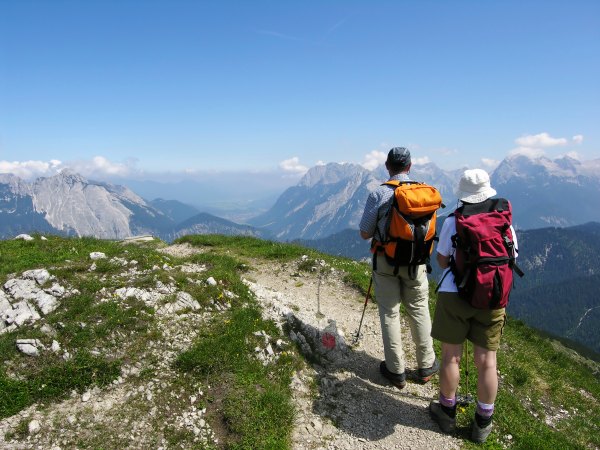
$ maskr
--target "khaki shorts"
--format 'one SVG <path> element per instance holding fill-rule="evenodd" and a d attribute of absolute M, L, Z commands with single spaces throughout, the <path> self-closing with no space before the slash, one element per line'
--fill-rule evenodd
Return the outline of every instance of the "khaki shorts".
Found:
<path fill-rule="evenodd" d="M 506 319 L 505 309 L 485 310 L 473 308 L 468 302 L 460 298 L 457 293 L 447 292 L 439 292 L 432 327 L 431 337 L 440 341 L 451 344 L 461 344 L 467 339 L 474 344 L 487 350 L 496 351 L 499 347 L 501 337 Z"/>

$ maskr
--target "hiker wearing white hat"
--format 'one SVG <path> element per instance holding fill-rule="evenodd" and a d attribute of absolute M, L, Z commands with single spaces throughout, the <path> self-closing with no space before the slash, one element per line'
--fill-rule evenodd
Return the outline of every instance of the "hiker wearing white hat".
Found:
<path fill-rule="evenodd" d="M 487 172 L 481 169 L 468 169 L 470 170 L 465 170 L 461 177 L 455 193 L 459 200 L 465 203 L 480 203 L 496 195 L 497 191 L 490 186 L 490 178 Z"/>
<path fill-rule="evenodd" d="M 465 339 L 473 342 L 475 366 L 478 372 L 477 395 L 477 406 L 472 428 L 471 439 L 476 442 L 485 442 L 492 429 L 492 419 L 498 387 L 496 356 L 506 317 L 505 308 L 512 285 L 512 271 L 518 269 L 515 262 L 517 245 L 516 235 L 511 224 L 512 216 L 511 206 L 509 200 L 494 198 L 496 190 L 491 187 L 489 174 L 483 169 L 464 170 L 455 192 L 462 205 L 444 221 L 437 248 L 437 262 L 445 271 L 438 286 L 438 298 L 432 326 L 432 337 L 442 342 L 439 401 L 431 401 L 429 412 L 445 433 L 455 432 L 456 420 L 457 391 L 460 379 L 459 369 Z M 485 247 L 487 243 L 477 239 L 484 236 L 484 240 L 492 241 L 489 248 Z M 487 252 L 484 258 L 481 253 L 482 248 Z"/>

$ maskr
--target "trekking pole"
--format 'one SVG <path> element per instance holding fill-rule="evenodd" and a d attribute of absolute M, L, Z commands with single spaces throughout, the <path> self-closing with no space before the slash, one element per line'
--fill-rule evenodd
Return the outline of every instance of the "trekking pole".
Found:
<path fill-rule="evenodd" d="M 372 275 L 370 281 L 369 285 L 365 299 L 363 310 L 361 318 L 357 332 L 353 341 L 353 344 L 356 344 L 360 338 L 360 332 L 362 325 L 370 293 L 372 287 L 373 279 Z"/>
<path fill-rule="evenodd" d="M 461 395 L 457 397 L 457 402 L 460 406 L 465 407 L 474 402 L 474 400 L 470 393 L 469 388 L 469 360 L 468 341 L 465 341 L 466 363 L 465 373 L 466 385 L 466 394 Z"/>

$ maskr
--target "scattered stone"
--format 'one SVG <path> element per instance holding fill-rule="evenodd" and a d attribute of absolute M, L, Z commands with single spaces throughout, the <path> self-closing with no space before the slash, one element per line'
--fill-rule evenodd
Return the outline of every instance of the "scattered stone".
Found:
<path fill-rule="evenodd" d="M 104 259 L 106 258 L 106 254 L 102 252 L 91 252 L 89 255 L 90 259 L 95 260 Z"/>
<path fill-rule="evenodd" d="M 30 300 L 35 303 L 44 315 L 46 315 L 55 310 L 59 305 L 57 299 L 53 296 L 39 289 L 36 283 L 33 279 L 9 279 L 4 285 L 5 290 L 15 299 Z"/>
<path fill-rule="evenodd" d="M 30 270 L 23 272 L 22 277 L 26 279 L 31 279 L 36 281 L 40 286 L 44 285 L 47 281 L 51 279 L 51 275 L 49 273 L 46 269 L 37 269 L 33 270 Z"/>
<path fill-rule="evenodd" d="M 53 283 L 53 284 L 50 288 L 46 289 L 45 288 L 45 292 L 55 297 L 62 297 L 66 294 L 66 290 L 64 287 L 57 283 Z"/>
<path fill-rule="evenodd" d="M 3 313 L 3 317 L 8 325 L 13 324 L 20 328 L 24 323 L 38 321 L 41 317 L 32 305 L 25 300 L 12 304 L 12 309 L 8 310 Z"/>
<path fill-rule="evenodd" d="M 28 356 L 39 356 L 40 349 L 43 349 L 43 346 L 39 340 L 35 339 L 18 339 L 16 342 L 17 349 L 24 354 Z"/>
<path fill-rule="evenodd" d="M 91 398 L 91 392 L 89 391 L 87 391 L 82 395 L 81 400 L 83 403 L 88 402 Z"/>
<path fill-rule="evenodd" d="M 145 242 L 154 241 L 154 237 L 150 235 L 140 235 L 138 236 L 134 236 L 126 238 L 121 241 L 121 243 L 125 244 L 130 243 L 138 243 Z"/>
<path fill-rule="evenodd" d="M 53 340 L 51 345 L 51 349 L 54 353 L 58 353 L 59 352 L 61 348 L 59 343 L 55 340 Z"/>
<path fill-rule="evenodd" d="M 31 236 L 27 234 L 19 234 L 13 239 L 16 240 L 21 240 L 30 241 L 35 239 Z"/>
<path fill-rule="evenodd" d="M 38 433 L 41 429 L 41 425 L 39 421 L 37 420 L 33 420 L 29 422 L 28 427 L 28 431 L 30 435 L 34 435 Z"/>
<path fill-rule="evenodd" d="M 109 262 L 112 264 L 118 265 L 123 267 L 128 265 L 128 263 L 126 259 L 118 257 L 114 257 L 109 260 Z"/>

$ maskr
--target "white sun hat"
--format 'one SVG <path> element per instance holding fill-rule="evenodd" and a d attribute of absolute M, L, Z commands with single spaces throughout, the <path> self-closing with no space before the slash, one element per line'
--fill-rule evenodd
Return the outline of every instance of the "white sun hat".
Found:
<path fill-rule="evenodd" d="M 457 189 L 454 191 L 460 201 L 467 203 L 480 203 L 497 194 L 496 190 L 491 187 L 489 175 L 485 170 L 479 169 L 469 169 L 464 171 L 461 177 Z"/>

